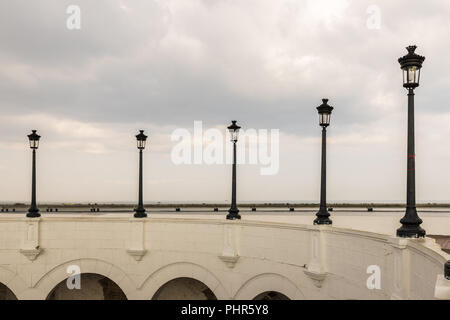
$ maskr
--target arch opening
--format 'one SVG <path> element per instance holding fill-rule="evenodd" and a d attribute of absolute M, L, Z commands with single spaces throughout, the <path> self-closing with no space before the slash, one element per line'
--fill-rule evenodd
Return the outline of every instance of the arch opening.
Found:
<path fill-rule="evenodd" d="M 254 297 L 253 300 L 290 300 L 287 296 L 279 292 L 275 291 L 266 291 Z"/>
<path fill-rule="evenodd" d="M 2 283 L 0 283 L 0 300 L 18 300 L 16 296 L 7 286 Z"/>
<path fill-rule="evenodd" d="M 192 278 L 180 277 L 169 281 L 160 287 L 154 295 L 152 300 L 217 300 L 217 298 L 210 288 L 202 282 Z"/>
<path fill-rule="evenodd" d="M 54 287 L 47 297 L 47 300 L 127 300 L 126 296 L 120 287 L 112 280 L 102 275 L 93 273 L 83 273 L 80 275 L 79 282 L 76 278 L 69 278 L 62 281 Z M 78 281 L 79 287 L 77 284 Z"/>

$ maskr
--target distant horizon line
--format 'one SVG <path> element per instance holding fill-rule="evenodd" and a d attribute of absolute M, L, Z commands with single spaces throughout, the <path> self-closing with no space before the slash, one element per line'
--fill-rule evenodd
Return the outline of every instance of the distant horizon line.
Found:
<path fill-rule="evenodd" d="M 145 202 L 143 206 L 154 207 L 221 207 L 230 205 L 230 201 L 190 201 L 155 201 L 151 202 Z M 46 202 L 38 203 L 38 207 L 49 207 L 53 206 L 66 207 L 129 207 L 136 206 L 135 202 L 122 201 L 118 202 L 87 202 L 81 201 L 79 202 Z M 242 207 L 318 207 L 320 202 L 308 201 L 244 201 L 236 204 Z M 331 201 L 326 204 L 329 207 L 405 207 L 407 203 L 398 201 Z M 416 207 L 450 207 L 450 199 L 448 202 L 442 201 L 426 201 L 417 203 Z M 0 202 L 0 207 L 26 207 L 30 205 L 28 202 L 20 202 L 8 201 L 6 202 Z"/>
<path fill-rule="evenodd" d="M 135 200 L 121 200 L 117 201 L 103 200 L 68 200 L 62 201 L 48 200 L 38 201 L 38 203 L 45 204 L 91 204 L 95 203 L 102 204 L 133 204 L 137 203 L 137 199 Z M 227 199 L 228 200 L 198 200 L 194 201 L 176 200 L 146 201 L 144 199 L 144 203 L 153 204 L 181 203 L 186 204 L 201 204 L 228 203 L 231 201 Z M 330 200 L 326 203 L 351 203 L 349 204 L 358 203 L 406 203 L 406 200 L 372 200 Z M 294 200 L 244 200 L 240 203 L 319 203 L 319 199 L 313 200 L 299 200 L 301 199 Z M 0 205 L 5 204 L 28 204 L 31 200 L 0 200 Z M 425 200 L 419 201 L 416 203 L 446 203 L 450 204 L 450 199 L 446 200 Z"/>

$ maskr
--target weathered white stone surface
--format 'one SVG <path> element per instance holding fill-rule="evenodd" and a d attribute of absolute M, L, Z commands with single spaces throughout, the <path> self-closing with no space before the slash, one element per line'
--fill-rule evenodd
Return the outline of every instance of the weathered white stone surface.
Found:
<path fill-rule="evenodd" d="M 176 278 L 191 278 L 199 281 L 209 288 L 218 299 L 251 299 L 267 290 L 279 292 L 291 299 L 434 299 L 436 289 L 438 282 L 442 288 L 442 279 L 437 282 L 438 276 L 443 274 L 443 265 L 450 256 L 441 250 L 432 239 L 398 239 L 393 234 L 398 226 L 398 217 L 382 216 L 353 218 L 333 216 L 334 226 L 313 226 L 311 216 L 244 215 L 241 221 L 226 221 L 223 215 L 169 214 L 150 214 L 148 218 L 136 220 L 129 214 L 106 214 L 44 214 L 40 219 L 29 219 L 21 215 L 0 214 L 0 281 L 20 299 L 45 299 L 57 285 L 68 277 L 67 266 L 78 265 L 82 273 L 99 274 L 112 280 L 122 289 L 128 299 L 151 299 L 164 284 Z M 371 265 L 379 266 L 381 273 L 381 289 L 368 289 L 366 283 L 369 275 L 366 268 Z M 450 219 L 440 216 L 439 221 L 424 220 L 430 229 L 448 225 Z"/>

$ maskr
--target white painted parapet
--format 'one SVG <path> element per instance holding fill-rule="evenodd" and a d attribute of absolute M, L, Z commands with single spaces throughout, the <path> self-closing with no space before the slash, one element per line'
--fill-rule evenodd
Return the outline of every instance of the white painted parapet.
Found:
<path fill-rule="evenodd" d="M 284 222 L 247 220 L 229 221 L 221 216 L 174 216 L 150 213 L 148 218 L 135 219 L 126 214 L 78 215 L 44 214 L 38 219 L 31 219 L 17 215 L 0 214 L 0 282 L 6 286 L 20 299 L 46 299 L 53 288 L 68 277 L 67 270 L 70 266 L 79 266 L 82 273 L 100 274 L 114 281 L 129 299 L 151 299 L 162 285 L 171 280 L 182 277 L 196 279 L 208 287 L 218 299 L 249 299 L 268 291 L 277 291 L 291 299 L 421 299 L 448 298 L 449 290 L 448 280 L 441 279 L 444 264 L 450 256 L 441 250 L 432 239 L 401 239 L 392 235 L 328 226 L 317 226 Z M 375 281 L 372 289 L 368 287 L 369 277 Z"/>

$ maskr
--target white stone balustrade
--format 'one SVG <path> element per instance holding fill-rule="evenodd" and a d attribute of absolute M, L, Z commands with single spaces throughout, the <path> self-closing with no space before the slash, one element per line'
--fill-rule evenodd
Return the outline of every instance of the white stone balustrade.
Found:
<path fill-rule="evenodd" d="M 183 277 L 199 280 L 207 286 L 218 299 L 250 299 L 266 291 L 278 291 L 291 299 L 419 299 L 450 298 L 448 280 L 442 279 L 443 265 L 450 257 L 438 247 L 432 239 L 400 239 L 392 235 L 328 226 L 273 221 L 260 221 L 256 218 L 228 221 L 222 216 L 177 215 L 150 215 L 146 219 L 133 219 L 130 214 L 74 215 L 44 214 L 38 219 L 28 219 L 20 215 L 0 214 L 0 281 L 12 291 L 18 299 L 45 299 L 56 285 L 68 277 L 67 266 L 78 265 L 83 273 L 100 274 L 114 281 L 123 291 L 128 299 L 151 299 L 160 287 L 172 279 Z M 380 289 L 367 288 L 367 268 L 373 264 L 380 268 Z"/>

